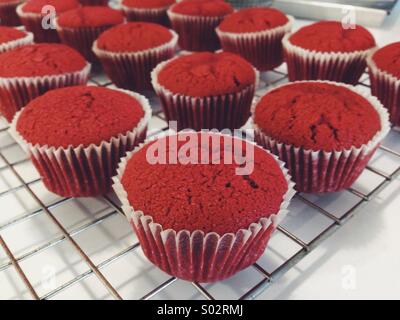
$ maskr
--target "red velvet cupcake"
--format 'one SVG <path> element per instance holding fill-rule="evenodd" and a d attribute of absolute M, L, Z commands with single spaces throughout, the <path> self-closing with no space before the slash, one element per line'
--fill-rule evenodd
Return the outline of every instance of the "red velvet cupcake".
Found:
<path fill-rule="evenodd" d="M 171 5 L 172 5 L 177 1 L 173 0 L 122 0 L 122 8 L 129 22 L 130 21 L 144 21 L 148 22 L 157 23 L 169 27 L 170 25 L 169 19 L 167 15 L 167 11 Z"/>
<path fill-rule="evenodd" d="M 16 112 L 33 99 L 52 89 L 75 85 L 86 84 L 90 70 L 90 66 L 78 52 L 67 46 L 59 44 L 33 44 L 11 50 L 4 53 L 0 54 L 0 111 L 7 120 L 11 121 Z"/>
<path fill-rule="evenodd" d="M 217 129 L 221 130 L 227 128 L 232 129 L 239 128 L 245 124 L 250 116 L 251 105 L 258 82 L 258 72 L 246 60 L 235 54 L 222 52 L 218 53 L 202 52 L 181 56 L 162 63 L 152 72 L 152 78 L 153 86 L 160 99 L 167 121 L 177 121 L 178 130 L 189 128 L 197 130 L 206 129 Z"/>
<path fill-rule="evenodd" d="M 111 177 L 115 174 L 119 159 L 145 139 L 148 121 L 151 117 L 151 109 L 146 98 L 132 92 L 92 86 L 79 86 L 53 90 L 33 100 L 17 114 L 12 124 L 11 133 L 21 145 L 30 155 L 33 162 L 43 179 L 44 184 L 52 192 L 65 197 L 83 197 L 100 195 L 109 192 L 111 185 Z"/>
<path fill-rule="evenodd" d="M 183 280 L 201 282 L 212 282 L 225 279 L 256 262 L 264 252 L 271 234 L 286 213 L 288 204 L 294 193 L 290 178 L 280 162 L 265 150 L 245 140 L 213 133 L 204 133 L 186 132 L 157 139 L 137 148 L 122 161 L 113 187 L 122 203 L 122 208 L 132 225 L 138 237 L 145 255 L 149 260 L 166 273 Z M 183 163 L 176 156 L 163 163 L 153 163 L 151 158 L 158 146 L 165 146 L 165 154 L 180 154 L 188 142 L 198 138 L 198 142 L 191 155 L 196 162 L 204 154 L 215 161 L 208 164 Z M 238 169 L 242 168 L 239 162 L 226 160 L 230 157 L 234 159 L 243 152 L 250 156 L 254 169 L 248 175 L 238 175 Z M 205 140 L 210 148 L 203 148 Z"/>
<path fill-rule="evenodd" d="M 0 0 L 0 25 L 11 26 L 17 26 L 21 25 L 21 22 L 16 12 L 16 10 L 17 6 L 24 2 L 24 0 Z"/>
<path fill-rule="evenodd" d="M 78 0 L 29 0 L 18 6 L 17 13 L 26 29 L 34 34 L 35 42 L 60 42 L 54 23 L 54 15 L 59 15 L 66 11 L 78 8 L 80 5 Z M 56 11 L 45 10 L 45 6 L 53 7 Z M 43 26 L 45 23 L 45 29 Z"/>
<path fill-rule="evenodd" d="M 400 42 L 396 42 L 380 49 L 370 55 L 367 60 L 371 82 L 372 94 L 379 98 L 379 99 L 389 111 L 391 121 L 396 127 L 400 127 Z"/>
<path fill-rule="evenodd" d="M 287 16 L 278 10 L 271 8 L 249 8 L 238 11 L 226 17 L 219 26 L 216 31 L 221 43 L 223 50 L 238 54 L 245 58 L 255 66 L 260 71 L 265 71 L 274 69 L 283 63 L 283 55 L 282 40 L 285 34 L 290 32 L 292 25 L 292 18 Z"/>
<path fill-rule="evenodd" d="M 278 156 L 285 163 L 295 182 L 297 190 L 303 192 L 334 192 L 350 187 L 362 172 L 379 145 L 390 129 L 387 112 L 377 99 L 352 86 L 331 82 L 308 81 L 285 84 L 267 93 L 257 104 L 253 113 L 253 117 L 256 134 L 256 141 Z"/>
<path fill-rule="evenodd" d="M 344 29 L 342 23 L 333 21 L 321 21 L 305 27 L 294 33 L 286 35 L 283 40 L 283 44 L 286 60 L 288 65 L 289 81 L 302 80 L 327 80 L 352 84 L 357 84 L 366 67 L 366 59 L 369 53 L 375 48 L 376 44 L 373 36 L 368 30 L 361 26 L 357 25 L 355 29 Z"/>
<path fill-rule="evenodd" d="M 33 43 L 33 34 L 29 32 L 23 31 L 15 28 L 9 27 L 0 26 L 0 53 L 1 53 L 20 47 Z"/>
<path fill-rule="evenodd" d="M 172 27 L 179 34 L 179 45 L 181 49 L 189 51 L 214 51 L 220 48 L 219 40 L 215 31 L 216 27 L 220 24 L 224 17 L 233 12 L 233 9 L 231 5 L 222 0 L 184 0 L 174 5 L 168 10 L 168 14 Z"/>
<path fill-rule="evenodd" d="M 124 22 L 124 17 L 122 12 L 105 6 L 92 6 L 88 7 L 83 7 L 62 13 L 56 20 L 56 25 L 58 34 L 62 42 L 76 49 L 84 55 L 86 59 L 92 62 L 96 62 L 97 59 L 92 51 L 92 47 L 94 42 L 102 32 L 114 26 Z"/>
<path fill-rule="evenodd" d="M 108 6 L 109 2 L 109 0 L 79 0 L 79 1 L 82 5 L 83 6 Z"/>
<path fill-rule="evenodd" d="M 104 70 L 111 80 L 119 87 L 136 91 L 141 91 L 152 90 L 150 75 L 151 71 L 161 62 L 174 56 L 177 48 L 177 40 L 178 36 L 172 31 L 160 25 L 146 22 L 130 22 L 112 28 L 102 33 L 93 46 L 93 51 L 102 63 Z"/>

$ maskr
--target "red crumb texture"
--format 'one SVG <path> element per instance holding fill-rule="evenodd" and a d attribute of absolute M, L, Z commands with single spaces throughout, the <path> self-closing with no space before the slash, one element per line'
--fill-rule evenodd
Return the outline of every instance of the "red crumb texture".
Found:
<path fill-rule="evenodd" d="M 378 50 L 373 56 L 373 60 L 379 69 L 387 72 L 400 79 L 400 42 L 395 42 L 397 43 L 390 44 Z"/>
<path fill-rule="evenodd" d="M 297 83 L 278 88 L 265 95 L 257 106 L 255 114 L 255 124 L 268 136 L 280 142 L 309 150 L 339 151 L 353 147 L 358 147 L 369 142 L 381 128 L 381 124 L 379 115 L 372 105 L 363 97 L 344 87 L 330 84 L 314 83 Z"/>
<path fill-rule="evenodd" d="M 52 75 L 74 72 L 82 70 L 87 65 L 85 59 L 75 50 L 65 45 L 59 44 L 34 44 L 11 50 L 7 52 L 0 54 L 0 77 L 28 77 Z"/>
<path fill-rule="evenodd" d="M 27 35 L 26 32 L 10 27 L 2 26 L 0 26 L 0 44 L 15 40 L 23 38 Z"/>
<path fill-rule="evenodd" d="M 137 52 L 157 47 L 167 43 L 172 39 L 172 33 L 166 28 L 158 24 L 143 22 L 130 22 L 128 23 L 116 26 L 102 33 L 97 41 L 97 46 L 101 49 L 113 52 Z"/>
<path fill-rule="evenodd" d="M 246 60 L 235 54 L 223 52 L 219 53 L 201 52 L 179 57 L 166 64 L 158 74 L 158 83 L 173 93 L 195 97 L 199 97 L 214 96 L 224 94 L 236 93 L 251 85 L 255 85 L 255 73 L 253 68 Z"/>
<path fill-rule="evenodd" d="M 17 131 L 29 142 L 33 144 L 46 145 L 57 147 L 63 147 L 84 145 L 99 144 L 135 128 L 144 115 L 143 109 L 136 99 L 123 92 L 100 87 L 88 86 L 77 86 L 53 90 L 31 101 L 23 110 L 17 122 Z"/>
<path fill-rule="evenodd" d="M 102 6 L 91 6 L 89 7 L 83 7 L 65 12 L 60 15 L 57 21 L 60 26 L 64 27 L 72 28 L 87 27 L 110 26 L 119 24 L 124 22 L 124 17 L 121 11 L 112 9 L 108 7 Z"/>
<path fill-rule="evenodd" d="M 180 14 L 196 16 L 222 17 L 233 12 L 233 7 L 228 3 L 224 1 L 220 0 L 184 0 L 174 5 L 171 9 L 172 12 Z"/>
<path fill-rule="evenodd" d="M 28 0 L 24 5 L 21 10 L 26 13 L 36 13 L 40 14 L 41 13 L 44 6 L 49 5 L 54 7 L 56 11 L 57 15 L 58 15 L 63 12 L 77 8 L 81 5 L 80 4 L 78 0 Z"/>
<path fill-rule="evenodd" d="M 243 9 L 229 15 L 230 16 L 225 17 L 219 27 L 221 31 L 237 33 L 254 32 L 269 30 L 281 26 L 285 25 L 289 21 L 285 14 L 280 11 L 276 9 L 270 8 L 250 8 L 248 9 Z"/>
<path fill-rule="evenodd" d="M 302 28 L 290 37 L 290 43 L 305 49 L 318 51 L 319 52 L 351 52 L 371 49 L 377 45 L 372 34 L 368 30 L 361 26 L 357 25 L 355 29 L 344 29 L 340 22 L 330 21 L 321 21 Z"/>
<path fill-rule="evenodd" d="M 155 223 L 159 223 L 164 229 L 185 230 L 194 231 L 215 232 L 221 235 L 228 233 L 235 233 L 241 228 L 246 229 L 253 223 L 259 222 L 260 218 L 265 217 L 278 213 L 288 186 L 285 178 L 276 161 L 264 150 L 258 147 L 254 147 L 241 140 L 238 144 L 243 146 L 243 151 L 253 155 L 251 159 L 254 164 L 254 171 L 249 175 L 236 175 L 236 169 L 240 166 L 236 163 L 224 164 L 224 153 L 214 150 L 209 152 L 210 158 L 219 159 L 221 164 L 149 164 L 147 155 L 148 146 L 135 153 L 129 161 L 121 182 L 128 195 L 129 202 L 135 210 L 143 211 L 145 215 L 152 216 Z M 202 134 L 208 138 L 210 146 L 220 145 L 222 150 L 232 144 L 232 138 L 225 142 L 220 135 L 212 135 L 218 139 L 215 145 L 211 141 L 211 135 Z M 162 138 L 167 144 L 167 153 L 170 149 L 169 138 Z M 178 145 L 178 150 L 186 143 L 179 140 Z M 237 150 L 235 146 L 228 154 L 233 155 Z M 191 135 L 198 136 L 198 132 Z"/>
<path fill-rule="evenodd" d="M 164 8 L 168 7 L 176 2 L 175 0 L 123 0 L 122 3 L 124 6 L 132 8 L 139 8 L 143 9 L 147 8 L 151 9 L 156 8 Z"/>

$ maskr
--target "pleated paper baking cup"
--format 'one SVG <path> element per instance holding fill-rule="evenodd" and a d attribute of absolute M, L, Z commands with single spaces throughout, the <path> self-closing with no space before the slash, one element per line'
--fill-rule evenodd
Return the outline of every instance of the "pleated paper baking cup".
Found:
<path fill-rule="evenodd" d="M 215 30 L 218 36 L 223 50 L 226 51 L 235 53 L 242 56 L 255 66 L 260 71 L 266 71 L 271 70 L 279 66 L 284 62 L 283 53 L 282 40 L 284 36 L 290 32 L 293 24 L 294 18 L 288 15 L 287 17 L 289 21 L 284 25 L 268 30 L 254 32 L 238 33 L 221 31 L 219 27 Z"/>
<path fill-rule="evenodd" d="M 124 5 L 121 5 L 122 10 L 123 10 L 128 21 L 142 21 L 160 24 L 170 28 L 170 23 L 168 18 L 167 11 L 170 6 L 168 6 L 161 8 L 136 8 L 128 7 Z"/>
<path fill-rule="evenodd" d="M 178 130 L 182 130 L 188 128 L 196 130 L 207 129 L 237 129 L 243 126 L 251 116 L 251 106 L 259 80 L 259 73 L 255 68 L 254 71 L 256 80 L 254 84 L 249 86 L 238 92 L 229 94 L 207 97 L 192 97 L 179 94 L 175 94 L 161 85 L 158 80 L 158 75 L 165 65 L 177 58 L 172 58 L 171 60 L 163 62 L 156 67 L 151 74 L 153 87 L 156 93 L 160 98 L 162 108 L 168 122 L 169 121 L 177 121 Z"/>
<path fill-rule="evenodd" d="M 42 14 L 34 13 L 27 13 L 22 10 L 25 4 L 24 2 L 17 7 L 16 12 L 20 19 L 26 30 L 31 32 L 34 34 L 34 38 L 36 43 L 56 43 L 60 42 L 57 32 L 55 28 L 52 28 L 49 24 L 48 28 L 44 28 L 42 24 L 43 20 Z"/>
<path fill-rule="evenodd" d="M 83 27 L 73 28 L 63 27 L 58 24 L 58 19 L 56 19 L 55 22 L 57 32 L 61 42 L 75 49 L 79 52 L 89 61 L 93 63 L 98 63 L 98 60 L 92 50 L 93 44 L 100 34 L 105 31 L 112 27 L 112 25 L 105 26 L 87 27 Z"/>
<path fill-rule="evenodd" d="M 331 152 L 310 150 L 288 144 L 282 143 L 264 133 L 254 122 L 254 116 L 257 104 L 254 105 L 253 112 L 253 123 L 255 131 L 255 141 L 279 157 L 287 166 L 298 191 L 308 193 L 313 193 L 336 192 L 350 187 L 360 175 L 379 146 L 381 142 L 390 130 L 390 125 L 388 112 L 377 99 L 364 91 L 349 85 L 325 81 L 306 81 L 309 82 L 330 84 L 344 87 L 358 94 L 368 100 L 379 115 L 381 123 L 381 130 L 367 143 L 358 148 L 354 147 L 340 151 L 335 151 Z M 289 83 L 282 86 L 290 85 L 293 83 Z"/>
<path fill-rule="evenodd" d="M 82 145 L 77 147 L 59 148 L 43 145 L 36 144 L 34 145 L 26 141 L 17 131 L 17 121 L 22 111 L 18 112 L 14 118 L 10 127 L 9 132 L 20 145 L 30 156 L 33 163 L 40 174 L 47 189 L 52 192 L 64 197 L 89 197 L 96 196 L 107 193 L 111 190 L 112 178 L 116 173 L 116 169 L 121 158 L 125 156 L 128 151 L 132 151 L 137 145 L 145 140 L 148 124 L 151 117 L 151 108 L 147 99 L 141 95 L 128 91 L 117 89 L 131 96 L 139 101 L 145 113 L 143 117 L 135 128 L 125 133 L 121 133 L 117 137 L 113 137 L 108 141 L 104 141 L 97 145 L 93 144 L 86 147 Z"/>
<path fill-rule="evenodd" d="M 87 64 L 82 70 L 70 73 L 55 75 L 31 77 L 18 77 L 6 78 L 0 77 L 0 98 L 1 102 L 0 107 L 0 111 L 10 123 L 16 113 L 30 101 L 50 90 L 69 86 L 82 85 L 87 83 L 91 67 L 90 64 Z"/>
<path fill-rule="evenodd" d="M 367 59 L 368 68 L 370 77 L 372 94 L 377 97 L 388 111 L 390 115 L 390 119 L 392 123 L 396 128 L 400 127 L 400 79 L 387 72 L 383 70 L 379 69 L 373 60 L 373 52 Z"/>
<path fill-rule="evenodd" d="M 179 34 L 179 45 L 182 50 L 191 51 L 215 51 L 221 48 L 219 40 L 215 30 L 224 18 L 224 16 L 218 17 L 194 16 L 180 14 L 173 12 L 170 8 L 167 12 L 172 28 Z"/>
<path fill-rule="evenodd" d="M 33 34 L 29 32 L 26 32 L 26 35 L 22 38 L 17 39 L 3 43 L 0 44 L 0 53 L 3 53 L 10 50 L 27 45 L 32 44 L 34 39 L 33 36 Z"/>
<path fill-rule="evenodd" d="M 121 88 L 142 92 L 148 90 L 152 90 L 153 88 L 151 84 L 151 71 L 161 62 L 169 59 L 173 57 L 177 50 L 178 35 L 174 31 L 170 30 L 172 35 L 172 39 L 166 43 L 160 46 L 137 52 L 124 52 L 118 53 L 108 51 L 98 48 L 97 41 L 94 42 L 93 47 L 93 51 L 101 63 L 105 72 L 115 85 Z"/>
<path fill-rule="evenodd" d="M 180 279 L 205 283 L 219 281 L 227 278 L 255 263 L 264 252 L 271 236 L 282 219 L 286 216 L 289 203 L 295 192 L 289 175 L 282 162 L 274 157 L 281 168 L 288 184 L 288 188 L 281 205 L 279 212 L 267 218 L 262 218 L 257 222 L 252 224 L 246 229 L 241 229 L 234 233 L 219 234 L 214 232 L 206 233 L 200 230 L 193 231 L 183 230 L 164 229 L 161 225 L 153 221 L 152 217 L 135 209 L 130 205 L 127 194 L 121 182 L 128 162 L 131 157 L 153 139 L 148 141 L 127 155 L 120 163 L 117 176 L 113 178 L 114 182 L 113 188 L 122 204 L 122 209 L 127 217 L 139 239 L 143 251 L 147 258 L 160 269 L 169 274 Z"/>
<path fill-rule="evenodd" d="M 5 3 L 0 2 L 0 15 L 1 25 L 10 26 L 17 26 L 21 25 L 21 22 L 16 12 L 16 10 L 17 6 L 21 4 L 25 0 L 14 0 L 16 1 L 12 1 Z"/>
<path fill-rule="evenodd" d="M 354 85 L 358 83 L 359 79 L 366 69 L 366 58 L 374 48 L 362 51 L 348 52 L 321 52 L 308 50 L 291 44 L 289 39 L 292 34 L 287 34 L 283 39 L 284 56 L 288 67 L 288 76 L 290 81 L 313 80 L 325 80 L 345 83 Z"/>

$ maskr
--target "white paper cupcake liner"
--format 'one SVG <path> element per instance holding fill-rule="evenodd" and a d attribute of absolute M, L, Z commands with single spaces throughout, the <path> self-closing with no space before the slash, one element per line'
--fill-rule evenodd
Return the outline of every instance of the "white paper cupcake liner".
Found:
<path fill-rule="evenodd" d="M 142 21 L 160 24 L 170 28 L 170 24 L 167 12 L 170 6 L 168 6 L 161 8 L 136 8 L 128 7 L 124 5 L 121 5 L 122 10 L 123 10 L 128 21 Z"/>
<path fill-rule="evenodd" d="M 80 52 L 87 60 L 93 63 L 97 63 L 98 61 L 93 51 L 92 50 L 93 44 L 100 34 L 112 27 L 113 25 L 90 27 L 85 27 L 73 28 L 63 27 L 58 24 L 58 19 L 55 19 L 55 23 L 57 32 L 60 39 L 62 43 L 66 44 Z"/>
<path fill-rule="evenodd" d="M 310 80 L 325 80 L 345 83 L 354 85 L 358 83 L 359 79 L 366 69 L 366 58 L 374 48 L 362 51 L 348 52 L 320 52 L 308 50 L 291 44 L 289 39 L 292 34 L 286 34 L 283 40 L 284 55 L 288 66 L 288 75 L 290 81 Z"/>
<path fill-rule="evenodd" d="M 170 41 L 160 46 L 146 50 L 137 52 L 124 52 L 118 53 L 108 51 L 98 48 L 97 41 L 94 42 L 93 47 L 93 51 L 102 64 L 104 70 L 108 76 L 116 86 L 123 88 L 141 92 L 147 90 L 152 90 L 151 79 L 150 75 L 152 70 L 161 62 L 169 59 L 175 55 L 177 48 L 178 36 L 174 31 L 170 30 L 172 37 Z"/>
<path fill-rule="evenodd" d="M 17 26 L 21 25 L 21 22 L 16 12 L 16 7 L 21 4 L 25 0 L 16 0 L 11 2 L 5 3 L 1 3 L 0 1 L 0 13 L 1 25 L 10 26 Z"/>
<path fill-rule="evenodd" d="M 266 134 L 254 122 L 254 116 L 257 105 L 256 103 L 253 108 L 253 124 L 255 131 L 255 141 L 279 157 L 286 165 L 296 185 L 296 189 L 301 192 L 312 193 L 335 192 L 350 187 L 360 175 L 382 141 L 390 130 L 390 125 L 388 112 L 377 99 L 364 91 L 349 85 L 326 81 L 307 81 L 307 83 L 325 83 L 344 87 L 358 94 L 368 100 L 379 115 L 381 123 L 381 129 L 368 143 L 363 145 L 358 148 L 354 147 L 340 151 L 329 152 L 323 151 L 314 151 L 279 142 Z M 270 90 L 272 91 L 285 86 L 291 85 L 292 82 Z"/>
<path fill-rule="evenodd" d="M 75 72 L 56 75 L 32 77 L 20 77 L 6 78 L 0 77 L 0 98 L 1 102 L 0 106 L 0 110 L 3 115 L 10 122 L 17 111 L 18 111 L 30 101 L 50 90 L 70 86 L 86 84 L 90 72 L 91 66 L 87 63 L 83 69 Z"/>
<path fill-rule="evenodd" d="M 155 137 L 142 144 L 122 159 L 117 172 L 117 176 L 113 178 L 114 183 L 113 188 L 122 204 L 122 209 L 130 222 L 139 239 L 143 252 L 150 261 L 165 272 L 180 279 L 205 283 L 217 281 L 233 276 L 234 274 L 256 262 L 264 252 L 271 235 L 278 225 L 288 212 L 287 208 L 291 199 L 295 194 L 290 177 L 282 162 L 274 157 L 281 168 L 288 185 L 288 190 L 283 199 L 279 212 L 267 218 L 262 218 L 257 222 L 252 224 L 246 229 L 241 229 L 235 233 L 228 233 L 221 235 L 214 232 L 206 233 L 200 230 L 193 231 L 168 229 L 164 230 L 161 225 L 153 221 L 152 217 L 134 209 L 129 203 L 128 196 L 121 182 L 128 162 L 131 157 L 149 143 L 155 140 Z"/>
<path fill-rule="evenodd" d="M 194 130 L 209 129 L 236 129 L 242 127 L 250 117 L 251 113 L 251 106 L 259 80 L 259 72 L 254 68 L 256 82 L 253 84 L 236 93 L 207 97 L 193 97 L 173 93 L 161 85 L 158 80 L 158 76 L 165 65 L 178 58 L 176 57 L 161 63 L 151 72 L 152 83 L 155 91 L 160 98 L 162 108 L 168 122 L 171 121 L 177 121 L 178 131 L 189 128 Z"/>
<path fill-rule="evenodd" d="M 41 14 L 33 13 L 27 13 L 22 10 L 25 4 L 24 2 L 17 7 L 16 12 L 20 19 L 26 30 L 31 32 L 34 34 L 34 38 L 36 43 L 41 43 L 45 42 L 50 43 L 56 43 L 60 42 L 58 35 L 56 30 L 51 28 L 45 30 L 42 25 L 43 16 Z"/>
<path fill-rule="evenodd" d="M 25 37 L 17 39 L 3 43 L 0 44 L 0 53 L 3 53 L 10 50 L 27 45 L 32 44 L 33 44 L 33 34 L 27 31 Z"/>
<path fill-rule="evenodd" d="M 125 156 L 127 152 L 132 150 L 145 139 L 148 124 L 151 118 L 152 111 L 147 99 L 141 95 L 128 91 L 116 89 L 126 93 L 140 102 L 145 114 L 136 127 L 125 133 L 121 133 L 117 137 L 113 137 L 108 141 L 103 141 L 98 145 L 92 144 L 86 147 L 82 145 L 76 147 L 58 148 L 46 145 L 32 144 L 27 141 L 21 136 L 17 130 L 17 121 L 22 111 L 17 113 L 12 122 L 9 131 L 10 134 L 30 156 L 33 163 L 39 172 L 46 187 L 52 192 L 64 197 L 85 197 L 101 195 L 110 191 L 112 183 L 112 178 L 116 173 L 117 166 L 121 158 Z"/>
<path fill-rule="evenodd" d="M 370 77 L 372 94 L 378 98 L 389 112 L 390 116 L 390 120 L 395 127 L 400 127 L 400 79 L 387 72 L 383 70 L 379 69 L 373 60 L 373 54 L 376 52 L 372 52 L 367 59 L 367 63 Z"/>
<path fill-rule="evenodd" d="M 191 51 L 215 51 L 221 48 L 218 37 L 215 30 L 222 21 L 225 16 L 219 17 L 193 16 L 180 14 L 171 11 L 172 6 L 167 12 L 169 18 L 173 29 L 179 34 L 179 45 L 182 50 Z"/>
<path fill-rule="evenodd" d="M 268 30 L 255 32 L 239 33 L 221 31 L 219 27 L 216 28 L 216 32 L 220 40 L 222 48 L 225 51 L 232 52 L 240 55 L 250 62 L 260 71 L 265 71 L 274 69 L 283 63 L 283 53 L 282 40 L 284 36 L 290 32 L 293 24 L 294 18 L 288 15 L 287 17 L 289 21 L 284 25 Z"/>

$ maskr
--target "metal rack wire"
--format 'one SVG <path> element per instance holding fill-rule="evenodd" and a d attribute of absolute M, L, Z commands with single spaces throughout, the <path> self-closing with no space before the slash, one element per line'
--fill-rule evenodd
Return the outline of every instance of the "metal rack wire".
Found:
<path fill-rule="evenodd" d="M 103 270 L 122 258 L 140 250 L 140 245 L 136 242 L 131 243 L 115 253 L 109 254 L 98 261 L 94 260 L 78 242 L 76 237 L 94 230 L 113 217 L 123 215 L 118 203 L 111 194 L 98 198 L 105 205 L 104 214 L 99 217 L 87 214 L 89 221 L 71 228 L 55 214 L 54 210 L 76 200 L 67 198 L 58 198 L 49 202 L 35 192 L 35 185 L 42 183 L 40 178 L 26 179 L 18 167 L 30 162 L 26 156 L 14 158 L 10 154 L 10 148 L 18 153 L 19 146 L 8 135 L 6 122 L 0 127 L 0 181 L 4 178 L 2 172 L 7 171 L 15 182 L 0 192 L 0 211 L 3 211 L 1 204 L 2 197 L 13 196 L 22 189 L 30 196 L 35 204 L 34 209 L 15 214 L 11 213 L 8 220 L 0 222 L 0 244 L 5 254 L 5 262 L 0 262 L 0 274 L 13 267 L 25 286 L 24 291 L 28 292 L 33 299 L 48 299 L 57 298 L 57 295 L 94 275 L 108 292 L 109 296 L 115 299 L 123 299 L 124 295 L 120 291 L 118 285 L 113 284 Z M 245 286 L 246 290 L 234 298 L 243 299 L 253 299 L 269 287 L 272 281 L 276 281 L 352 217 L 378 193 L 400 174 L 400 147 L 386 146 L 385 141 L 380 148 L 376 157 L 384 160 L 390 157 L 393 165 L 388 168 L 372 161 L 364 173 L 374 176 L 376 183 L 368 183 L 367 187 L 356 185 L 350 189 L 334 195 L 311 195 L 297 194 L 291 207 L 291 214 L 279 226 L 275 234 L 282 237 L 297 249 L 276 263 L 269 264 L 268 257 L 273 250 L 279 256 L 279 249 L 269 248 L 263 258 L 239 276 L 244 284 L 249 273 L 258 273 L 258 281 Z M 73 277 L 41 294 L 29 276 L 28 269 L 20 265 L 27 260 L 63 243 L 69 243 L 71 251 L 77 254 L 86 265 L 86 269 L 82 272 L 75 273 Z M 45 215 L 57 230 L 57 235 L 39 245 L 33 246 L 21 254 L 12 251 L 3 234 L 6 230 L 22 222 L 27 223 L 39 215 Z M 227 298 L 214 295 L 211 284 L 188 283 L 163 274 L 165 280 L 159 281 L 155 278 L 153 287 L 142 291 L 141 299 L 150 299 L 155 298 L 177 282 L 185 286 L 191 286 L 195 293 L 194 298 L 212 299 Z M 272 86 L 287 82 L 286 69 L 283 67 L 263 75 L 262 83 L 257 93 L 258 97 Z M 153 112 L 152 127 L 148 135 L 156 135 L 168 129 L 156 98 L 152 96 Z M 318 231 L 311 234 L 304 232 L 310 222 L 302 221 L 302 228 L 295 227 L 295 220 L 303 219 L 304 212 L 312 212 L 320 223 Z M 337 200 L 345 193 L 353 198 L 350 207 L 339 212 L 331 205 L 324 205 L 324 199 Z M 110 87 L 112 83 L 101 74 L 96 74 L 91 77 L 91 84 Z M 369 83 L 368 78 L 365 74 L 359 85 L 368 89 Z M 146 268 L 154 268 L 153 273 L 163 273 L 148 263 Z M 399 135 L 399 132 L 392 131 L 390 135 Z M 133 266 L 127 265 L 127 270 Z"/>

